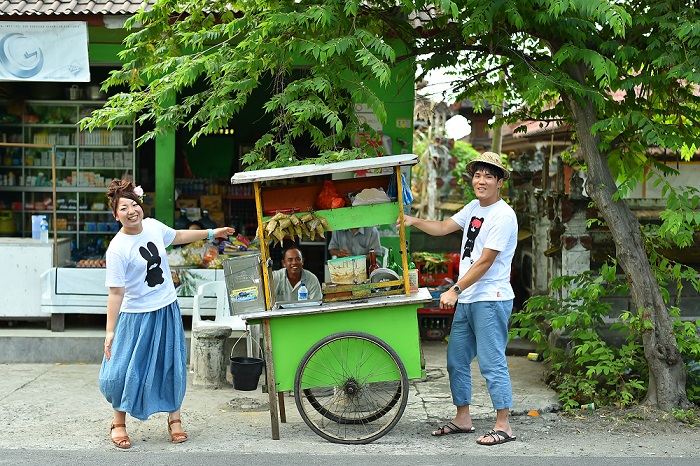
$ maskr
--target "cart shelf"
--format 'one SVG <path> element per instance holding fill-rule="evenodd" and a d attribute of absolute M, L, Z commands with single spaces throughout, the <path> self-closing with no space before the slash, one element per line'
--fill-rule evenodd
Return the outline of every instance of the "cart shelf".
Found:
<path fill-rule="evenodd" d="M 328 222 L 332 230 L 343 230 L 351 228 L 367 227 L 385 224 L 393 224 L 397 221 L 398 203 L 396 202 L 390 203 L 367 205 L 315 211 L 315 214 L 325 218 Z M 307 212 L 297 212 L 296 215 L 301 216 Z M 262 219 L 264 220 L 271 218 L 267 216 Z"/>

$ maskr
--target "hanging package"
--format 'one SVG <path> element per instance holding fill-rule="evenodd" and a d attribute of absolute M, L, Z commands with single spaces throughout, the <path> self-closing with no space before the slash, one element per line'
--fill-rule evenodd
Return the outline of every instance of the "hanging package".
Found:
<path fill-rule="evenodd" d="M 406 206 L 410 205 L 414 199 L 413 195 L 410 188 L 407 183 L 403 173 L 401 175 L 402 187 L 403 204 Z M 387 195 L 393 200 L 397 200 L 398 194 L 398 185 L 396 175 L 397 174 L 393 173 L 390 178 L 389 184 L 387 188 Z"/>

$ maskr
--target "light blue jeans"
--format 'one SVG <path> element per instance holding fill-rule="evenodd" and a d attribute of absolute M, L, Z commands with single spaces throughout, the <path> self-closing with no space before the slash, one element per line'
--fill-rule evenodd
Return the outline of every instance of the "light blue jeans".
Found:
<path fill-rule="evenodd" d="M 498 410 L 512 407 L 512 388 L 505 353 L 508 336 L 508 323 L 512 310 L 513 300 L 479 302 L 466 304 L 458 303 L 455 310 L 447 351 L 447 365 L 453 402 L 457 406 L 471 405 L 472 394 L 471 363 L 477 356 L 480 371 L 485 379 L 494 408 Z"/>

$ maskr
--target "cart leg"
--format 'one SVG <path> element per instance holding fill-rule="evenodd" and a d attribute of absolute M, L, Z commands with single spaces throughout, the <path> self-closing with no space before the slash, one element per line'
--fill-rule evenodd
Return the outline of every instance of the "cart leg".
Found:
<path fill-rule="evenodd" d="M 279 410 L 281 423 L 286 423 L 286 414 L 284 400 L 284 392 L 279 391 L 278 394 Z"/>
<path fill-rule="evenodd" d="M 271 420 L 272 440 L 280 440 L 278 410 L 277 399 L 275 395 L 276 391 L 276 382 L 274 376 L 274 368 L 272 355 L 271 342 L 270 319 L 263 319 L 262 323 L 264 335 L 264 342 L 265 362 L 268 385 L 268 394 L 270 409 Z"/>

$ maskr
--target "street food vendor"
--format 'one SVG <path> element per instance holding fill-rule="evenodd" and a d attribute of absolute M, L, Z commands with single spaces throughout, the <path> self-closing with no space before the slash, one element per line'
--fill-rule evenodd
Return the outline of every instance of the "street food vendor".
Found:
<path fill-rule="evenodd" d="M 307 270 L 303 269 L 304 262 L 302 252 L 297 247 L 290 247 L 284 253 L 282 261 L 283 268 L 273 272 L 273 278 L 276 300 L 283 303 L 287 302 L 297 302 L 299 299 L 299 289 L 303 283 L 308 291 L 308 301 L 321 301 L 323 297 L 319 281 L 315 275 Z"/>

